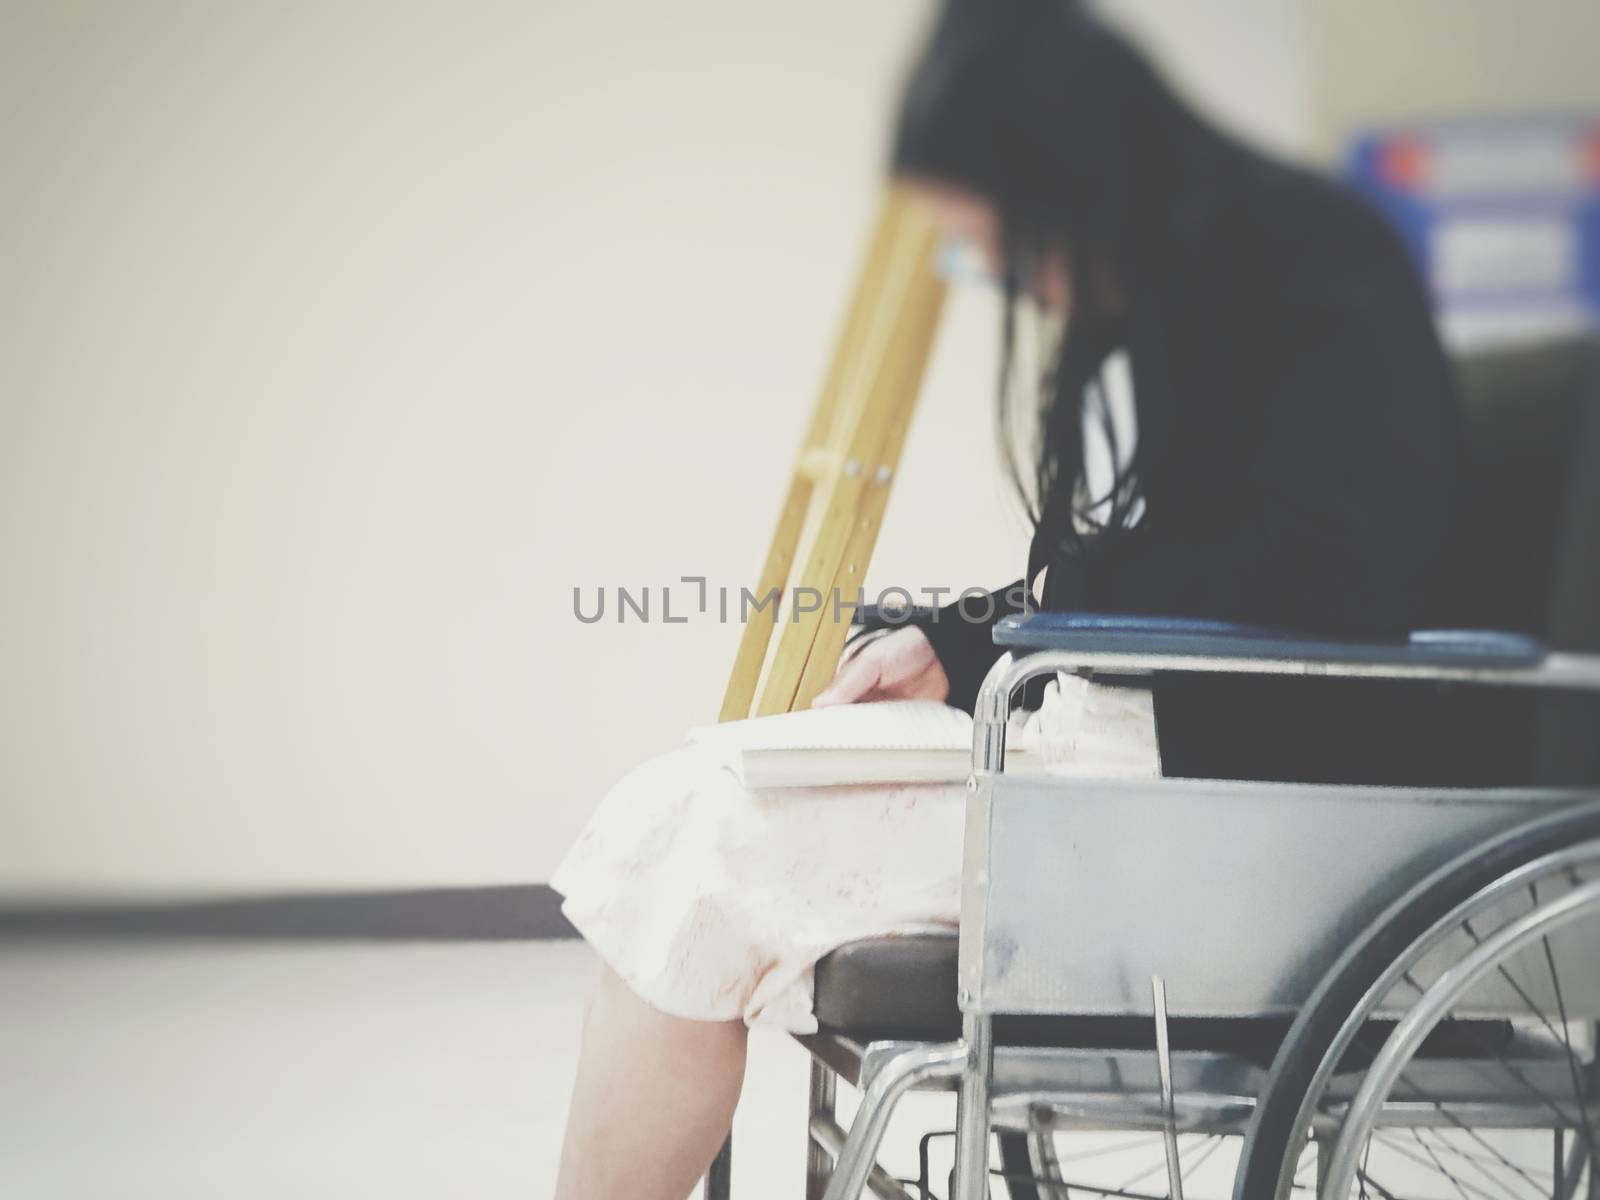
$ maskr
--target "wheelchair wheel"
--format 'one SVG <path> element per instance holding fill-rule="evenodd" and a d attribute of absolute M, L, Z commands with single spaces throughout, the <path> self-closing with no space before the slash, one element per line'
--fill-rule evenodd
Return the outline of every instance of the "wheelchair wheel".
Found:
<path fill-rule="evenodd" d="M 1506 834 L 1421 882 L 1344 955 L 1293 1025 L 1255 1108 L 1235 1185 L 1236 1200 L 1280 1200 L 1316 1194 L 1324 1200 L 1492 1200 L 1542 1196 L 1552 1200 L 1600 1200 L 1600 1055 L 1600 807 L 1562 812 Z"/>
<path fill-rule="evenodd" d="M 1167 1159 L 1162 1134 L 1136 1131 L 1061 1134 L 1044 1131 L 1033 1133 L 999 1133 L 1001 1174 L 1011 1200 L 1163 1200 L 1167 1191 Z M 1240 1142 L 1238 1135 L 1184 1133 L 1178 1140 L 1186 1200 L 1225 1196 Z"/>

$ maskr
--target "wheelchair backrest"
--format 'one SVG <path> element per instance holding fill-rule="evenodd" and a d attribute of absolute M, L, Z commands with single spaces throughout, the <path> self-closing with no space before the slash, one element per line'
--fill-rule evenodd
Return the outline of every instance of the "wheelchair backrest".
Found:
<path fill-rule="evenodd" d="M 1474 355 L 1459 360 L 1458 371 L 1466 440 L 1467 498 L 1458 540 L 1441 592 L 1446 605 L 1434 625 L 1507 629 L 1529 633 L 1564 651 L 1600 653 L 1600 338 L 1589 337 Z M 1600 784 L 1600 706 L 1590 697 L 1554 697 L 1537 702 L 1522 696 L 1481 697 L 1453 712 L 1456 745 L 1476 740 L 1494 760 L 1480 764 L 1486 776 L 1568 786 Z"/>
<path fill-rule="evenodd" d="M 1600 339 L 1577 338 L 1528 347 L 1475 354 L 1457 360 L 1465 439 L 1467 497 L 1444 594 L 1447 598 L 1443 625 L 1518 630 L 1571 650 L 1600 650 L 1600 472 Z"/>

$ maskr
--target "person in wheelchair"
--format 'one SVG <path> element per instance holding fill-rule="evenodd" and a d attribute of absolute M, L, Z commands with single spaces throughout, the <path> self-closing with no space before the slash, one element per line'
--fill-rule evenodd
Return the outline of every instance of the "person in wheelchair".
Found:
<path fill-rule="evenodd" d="M 858 645 L 818 703 L 847 706 L 870 728 L 876 700 L 927 698 L 969 709 L 998 652 L 989 639 L 994 619 L 1026 607 L 1224 619 L 1325 635 L 1392 637 L 1422 622 L 1452 528 L 1458 435 L 1451 378 L 1423 288 L 1397 239 L 1361 201 L 1333 183 L 1245 148 L 1188 109 L 1130 45 L 1070 0 L 947 0 L 905 88 L 891 157 L 894 179 L 923 196 L 948 232 L 979 245 L 1004 290 L 1006 372 L 1018 310 L 1032 306 L 1048 317 L 1052 350 L 1036 391 L 1036 461 L 1014 472 L 1036 528 L 1025 575 L 981 605 L 970 600 Z M 750 1024 L 811 1031 L 811 968 L 848 941 L 958 921 L 964 788 L 959 784 L 846 786 L 748 791 L 709 746 L 691 744 L 639 766 L 612 788 L 552 879 L 569 918 L 606 964 L 588 1007 L 557 1196 L 682 1200 L 726 1137 L 740 1088 Z M 1292 683 L 1190 682 L 1141 687 L 1056 678 L 1029 715 L 1056 764 L 1104 773 L 1346 781 L 1405 775 L 1404 750 L 1386 743 L 1380 700 L 1297 691 Z M 1015 407 L 1002 381 L 1002 417 Z"/>

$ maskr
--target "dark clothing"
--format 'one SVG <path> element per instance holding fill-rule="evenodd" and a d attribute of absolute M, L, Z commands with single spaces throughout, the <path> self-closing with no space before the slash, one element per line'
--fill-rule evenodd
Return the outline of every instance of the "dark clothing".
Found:
<path fill-rule="evenodd" d="M 1042 606 L 1052 610 L 1215 618 L 1325 635 L 1388 638 L 1427 623 L 1455 506 L 1458 438 L 1451 372 L 1437 338 L 1427 297 L 1397 238 L 1360 200 L 1328 181 L 1262 158 L 1221 139 L 1204 139 L 1189 152 L 1177 187 L 1162 273 L 1169 285 L 1150 296 L 1130 295 L 1125 326 L 1139 420 L 1139 479 L 1147 508 L 1136 527 L 1077 541 L 1037 530 L 1026 579 L 1049 566 Z M 1415 763 L 1416 742 L 1396 726 L 1412 696 L 1403 689 L 1304 681 L 1164 677 L 1155 686 L 1163 769 L 1170 775 L 1402 782 L 1427 772 Z M 963 621 L 949 610 L 924 625 L 951 682 L 950 703 L 970 710 L 983 675 L 998 656 L 989 625 Z M 995 617 L 1018 609 L 1024 590 L 1012 584 L 1000 592 Z"/>
<path fill-rule="evenodd" d="M 1045 608 L 1222 619 L 1325 635 L 1396 636 L 1427 622 L 1456 504 L 1458 439 L 1451 375 L 1435 332 L 1428 298 L 1398 239 L 1360 199 L 1329 181 L 1260 156 L 1207 124 L 1164 85 L 1140 54 L 1076 0 L 947 0 L 909 77 L 893 144 L 896 173 L 951 184 L 992 201 L 1001 218 L 1007 280 L 1029 278 L 1039 253 L 1065 253 L 1074 285 L 1073 310 L 1044 422 L 1039 525 L 1027 578 L 1048 563 Z M 1157 679 L 1156 708 L 1164 771 L 1176 775 L 1402 782 L 1424 771 L 1402 719 L 1414 692 L 1324 682 L 1197 677 Z M 1131 473 L 1146 507 L 1135 525 L 1079 539 L 1070 518 L 1079 460 L 1077 389 L 1119 345 L 1131 358 L 1139 437 Z M 969 707 L 994 651 L 988 629 L 947 618 L 926 627 L 952 682 L 951 703 Z"/>

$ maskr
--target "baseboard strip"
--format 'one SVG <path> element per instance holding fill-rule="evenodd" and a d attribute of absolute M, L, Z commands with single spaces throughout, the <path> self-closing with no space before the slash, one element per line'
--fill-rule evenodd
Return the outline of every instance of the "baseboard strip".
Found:
<path fill-rule="evenodd" d="M 362 892 L 335 892 L 150 902 L 122 902 L 54 900 L 0 902 L 0 941 L 120 938 L 399 941 L 528 941 L 573 938 L 577 933 L 559 910 L 561 897 L 546 884 L 514 885 Z"/>

